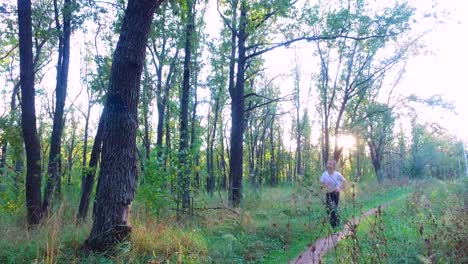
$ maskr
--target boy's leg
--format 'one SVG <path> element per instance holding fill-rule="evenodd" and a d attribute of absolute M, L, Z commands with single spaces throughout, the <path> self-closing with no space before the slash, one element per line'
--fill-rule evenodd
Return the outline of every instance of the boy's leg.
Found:
<path fill-rule="evenodd" d="M 334 227 L 339 226 L 340 224 L 340 216 L 338 211 L 339 197 L 339 192 L 334 192 L 333 195 L 333 201 L 335 205 L 334 209 L 333 207 L 334 223 Z"/>
<path fill-rule="evenodd" d="M 327 213 L 329 220 L 330 223 L 333 228 L 335 227 L 334 214 L 334 208 L 333 203 L 334 205 L 333 193 L 326 193 L 326 207 Z"/>

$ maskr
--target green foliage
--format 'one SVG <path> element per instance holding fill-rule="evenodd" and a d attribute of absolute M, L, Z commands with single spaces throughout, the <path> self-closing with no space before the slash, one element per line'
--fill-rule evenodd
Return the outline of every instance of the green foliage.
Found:
<path fill-rule="evenodd" d="M 177 161 L 176 154 L 166 150 L 158 159 L 156 151 L 152 153 L 150 160 L 146 160 L 144 175 L 142 175 L 142 183 L 138 191 L 136 201 L 142 201 L 145 208 L 156 215 L 161 215 L 172 206 L 174 205 L 173 189 L 173 185 L 177 175 L 177 170 L 172 164 Z M 162 166 L 167 158 L 170 162 L 164 166 Z"/>
<path fill-rule="evenodd" d="M 429 176 L 436 177 L 442 179 L 451 178 L 455 178 L 463 174 L 463 170 L 458 163 L 463 156 L 463 144 L 455 139 L 439 126 L 435 124 L 418 124 L 414 118 L 412 124 L 412 140 L 409 152 L 409 166 L 408 170 L 411 177 L 419 178 Z"/>

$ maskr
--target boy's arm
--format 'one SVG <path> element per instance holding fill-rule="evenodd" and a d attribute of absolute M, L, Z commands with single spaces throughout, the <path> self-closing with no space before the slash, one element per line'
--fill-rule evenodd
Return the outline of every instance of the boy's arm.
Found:
<path fill-rule="evenodd" d="M 341 188 L 339 189 L 344 190 L 347 184 L 347 181 L 344 176 L 340 173 L 340 175 L 342 179 Z"/>

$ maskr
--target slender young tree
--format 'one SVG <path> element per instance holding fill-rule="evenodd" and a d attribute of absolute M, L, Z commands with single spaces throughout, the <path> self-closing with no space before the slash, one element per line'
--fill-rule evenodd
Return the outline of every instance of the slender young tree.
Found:
<path fill-rule="evenodd" d="M 78 223 L 85 222 L 87 217 L 91 195 L 93 189 L 95 178 L 96 171 L 100 156 L 101 156 L 102 144 L 104 133 L 104 115 L 102 114 L 99 122 L 92 149 L 89 164 L 89 166 L 84 170 L 85 174 L 83 174 L 81 195 L 77 218 Z"/>
<path fill-rule="evenodd" d="M 137 185 L 137 159 L 136 138 L 138 118 L 137 110 L 139 98 L 140 81 L 145 59 L 146 46 L 154 11 L 164 1 L 136 0 L 130 0 L 127 5 L 121 27 L 119 39 L 114 53 L 108 92 L 104 112 L 104 133 L 102 151 L 102 158 L 93 214 L 93 225 L 89 236 L 85 243 L 86 247 L 93 250 L 105 250 L 128 238 L 131 232 L 129 220 L 131 206 Z"/>
<path fill-rule="evenodd" d="M 57 70 L 55 96 L 56 94 L 55 106 L 49 156 L 48 173 L 48 178 L 44 195 L 43 210 L 46 214 L 50 209 L 51 203 L 57 193 L 60 193 L 61 185 L 61 147 L 64 121 L 63 119 L 66 96 L 67 92 L 70 52 L 71 22 L 71 0 L 64 0 L 63 13 L 63 29 L 60 24 L 59 19 L 59 14 L 57 0 L 54 0 L 54 8 L 56 25 L 59 36 Z"/>

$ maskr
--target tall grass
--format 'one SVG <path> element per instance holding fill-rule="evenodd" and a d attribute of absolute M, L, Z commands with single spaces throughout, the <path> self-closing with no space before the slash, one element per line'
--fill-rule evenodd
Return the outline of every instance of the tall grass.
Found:
<path fill-rule="evenodd" d="M 137 198 L 131 222 L 133 227 L 131 241 L 118 246 L 112 251 L 101 253 L 91 253 L 82 251 L 81 246 L 89 233 L 91 225 L 89 222 L 78 226 L 74 222 L 78 197 L 77 193 L 65 197 L 62 203 L 53 210 L 53 214 L 34 230 L 27 230 L 24 210 L 18 210 L 13 213 L 0 215 L 0 263 L 264 263 L 286 263 L 300 253 L 309 244 L 319 238 L 332 233 L 323 204 L 323 195 L 314 184 L 298 184 L 270 188 L 252 189 L 246 186 L 242 206 L 233 210 L 226 207 L 227 195 L 224 191 L 212 197 L 202 194 L 195 197 L 195 211 L 181 221 L 176 219 L 174 211 L 169 210 L 171 205 L 163 210 L 164 214 L 155 215 L 153 211 L 145 209 L 145 204 Z M 447 224 L 440 223 L 436 226 L 431 226 L 426 222 L 420 222 L 424 225 L 423 236 L 411 221 L 423 221 L 425 217 L 413 218 L 404 213 L 413 209 L 415 216 L 421 213 L 427 202 L 420 202 L 416 205 L 411 205 L 411 201 L 424 201 L 432 197 L 446 196 L 453 192 L 452 187 L 447 184 L 445 193 L 425 193 L 430 189 L 422 187 L 426 192 L 418 198 L 399 199 L 408 195 L 412 189 L 408 181 L 381 185 L 356 184 L 353 192 L 349 191 L 341 197 L 342 216 L 344 220 L 372 207 L 390 200 L 399 200 L 393 207 L 388 208 L 357 230 L 356 237 L 360 242 L 361 250 L 355 250 L 356 260 L 377 258 L 394 260 L 398 254 L 408 257 L 397 250 L 391 250 L 398 244 L 392 244 L 402 233 L 411 238 L 401 243 L 406 247 L 418 252 L 409 256 L 414 260 L 422 258 L 436 259 L 448 254 L 449 249 L 459 247 L 459 253 L 465 249 L 466 224 L 455 210 L 448 212 L 444 208 L 444 202 L 430 212 L 436 217 L 442 214 Z M 440 246 L 436 250 L 434 245 L 443 243 L 430 235 L 438 230 L 450 233 L 451 244 L 445 248 Z M 450 228 L 449 222 L 465 229 L 462 233 L 456 228 Z M 335 254 L 334 260 L 343 258 L 338 248 Z M 339 247 L 352 250 L 353 245 L 349 243 Z M 451 257 L 455 259 L 464 259 L 458 253 Z M 457 196 L 462 191 L 457 184 Z"/>
<path fill-rule="evenodd" d="M 466 223 L 467 213 L 463 198 L 466 194 L 465 189 L 466 181 L 448 182 L 434 180 L 418 182 L 413 192 L 406 199 L 397 201 L 384 210 L 360 223 L 347 239 L 342 241 L 335 250 L 327 255 L 325 263 L 334 263 L 338 261 L 346 263 L 467 263 L 468 241 L 468 235 Z"/>

